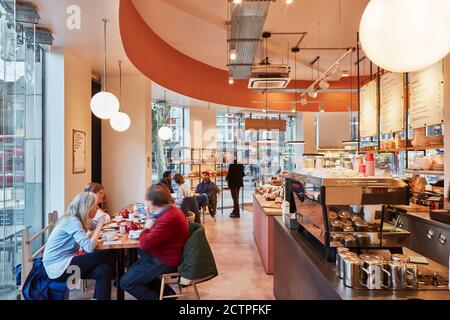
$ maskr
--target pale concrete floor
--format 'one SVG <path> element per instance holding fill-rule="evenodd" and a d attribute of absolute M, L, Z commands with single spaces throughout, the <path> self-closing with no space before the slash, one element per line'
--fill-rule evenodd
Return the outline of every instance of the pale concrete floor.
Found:
<path fill-rule="evenodd" d="M 230 210 L 225 210 L 223 215 L 219 212 L 214 223 L 211 217 L 207 216 L 205 225 L 207 237 L 216 260 L 219 276 L 207 282 L 198 285 L 199 293 L 202 300 L 273 300 L 273 277 L 265 273 L 253 235 L 251 207 L 247 207 L 245 212 L 241 214 L 241 219 L 232 219 L 228 217 Z M 75 292 L 71 295 L 71 299 L 91 299 L 93 292 L 92 283 L 85 293 Z M 126 299 L 134 299 L 130 296 L 126 295 Z M 114 299 L 116 291 L 114 287 L 113 292 Z"/>

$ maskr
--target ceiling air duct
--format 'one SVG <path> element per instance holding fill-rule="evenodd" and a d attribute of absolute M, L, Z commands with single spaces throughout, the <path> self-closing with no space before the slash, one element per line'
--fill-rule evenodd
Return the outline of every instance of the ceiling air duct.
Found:
<path fill-rule="evenodd" d="M 231 79 L 249 79 L 252 74 L 252 68 L 267 16 L 270 4 L 274 0 L 244 0 L 239 3 L 234 3 L 230 0 L 230 16 L 228 37 L 229 49 L 233 54 L 232 58 L 229 62 L 229 74 Z"/>

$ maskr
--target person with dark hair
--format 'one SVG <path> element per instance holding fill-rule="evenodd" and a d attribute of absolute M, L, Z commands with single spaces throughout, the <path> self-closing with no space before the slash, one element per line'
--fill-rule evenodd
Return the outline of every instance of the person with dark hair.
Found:
<path fill-rule="evenodd" d="M 169 190 L 171 192 L 169 193 L 174 193 L 174 191 L 172 187 L 172 172 L 170 171 L 165 171 L 163 174 L 163 178 L 158 182 L 161 184 L 165 184 Z"/>
<path fill-rule="evenodd" d="M 239 197 L 240 190 L 243 186 L 243 179 L 245 175 L 243 165 L 237 163 L 237 160 L 235 160 L 234 163 L 229 166 L 228 174 L 227 174 L 226 178 L 233 200 L 234 208 L 230 216 L 232 218 L 240 218 L 240 214 Z"/>
<path fill-rule="evenodd" d="M 195 192 L 201 196 L 198 197 L 199 207 L 205 206 L 209 206 L 208 207 L 209 212 L 212 217 L 215 217 L 217 206 L 217 196 L 220 192 L 220 190 L 216 184 L 210 179 L 210 174 L 208 171 L 204 171 L 202 181 L 198 184 Z"/>
<path fill-rule="evenodd" d="M 183 201 L 186 197 L 192 197 L 193 193 L 189 186 L 185 183 L 185 180 L 182 174 L 177 173 L 176 175 L 175 173 L 174 179 L 178 186 L 179 186 L 177 191 L 175 200 L 175 204 L 177 208 L 181 208 Z"/>
<path fill-rule="evenodd" d="M 84 192 L 91 192 L 95 194 L 96 202 L 97 206 L 98 206 L 96 214 L 93 220 L 94 223 L 96 224 L 100 217 L 105 217 L 105 224 L 109 224 L 111 222 L 111 218 L 100 206 L 103 202 L 105 194 L 104 192 L 104 188 L 101 184 L 92 182 L 88 184 L 84 187 Z"/>
<path fill-rule="evenodd" d="M 175 272 L 180 263 L 185 244 L 188 238 L 189 231 L 188 222 L 182 211 L 172 205 L 173 201 L 171 195 L 166 187 L 161 185 L 155 185 L 146 190 L 146 200 L 153 213 L 152 215 L 153 219 L 147 220 L 145 228 L 139 239 L 139 260 L 129 268 L 127 273 L 123 275 L 120 281 L 121 288 L 139 300 L 158 300 L 161 282 L 160 277 L 162 274 Z M 166 286 L 165 291 L 165 295 L 172 295 L 175 293 L 172 288 Z"/>

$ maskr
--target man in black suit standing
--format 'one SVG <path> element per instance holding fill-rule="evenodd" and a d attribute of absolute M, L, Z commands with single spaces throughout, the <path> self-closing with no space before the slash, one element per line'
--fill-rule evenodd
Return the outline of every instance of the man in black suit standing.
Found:
<path fill-rule="evenodd" d="M 238 164 L 236 159 L 233 164 L 230 165 L 228 173 L 226 177 L 230 190 L 233 200 L 234 207 L 233 211 L 230 216 L 232 218 L 240 218 L 239 197 L 240 190 L 243 186 L 243 179 L 245 175 L 244 171 L 244 167 L 242 164 Z"/>

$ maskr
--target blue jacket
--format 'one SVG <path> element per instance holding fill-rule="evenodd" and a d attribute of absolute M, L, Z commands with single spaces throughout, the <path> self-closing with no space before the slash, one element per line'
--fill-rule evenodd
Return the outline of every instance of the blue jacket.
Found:
<path fill-rule="evenodd" d="M 27 300 L 64 300 L 69 292 L 66 282 L 59 282 L 49 279 L 46 273 L 45 269 L 43 265 L 42 258 L 36 258 L 34 261 L 32 270 L 28 276 L 22 289 L 22 293 L 26 301 Z M 21 271 L 21 266 L 15 267 L 17 282 L 20 283 Z"/>

